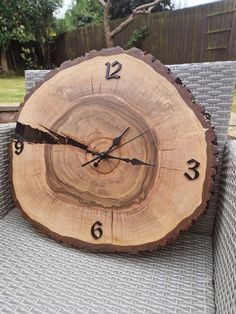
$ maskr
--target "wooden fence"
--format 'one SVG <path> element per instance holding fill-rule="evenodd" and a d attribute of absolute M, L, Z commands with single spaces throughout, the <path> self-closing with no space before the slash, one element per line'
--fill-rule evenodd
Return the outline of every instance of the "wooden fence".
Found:
<path fill-rule="evenodd" d="M 225 0 L 204 5 L 180 10 L 158 13 L 142 16 L 138 16 L 132 24 L 115 37 L 115 44 L 123 47 L 129 40 L 134 30 L 138 29 L 144 25 L 148 26 L 149 32 L 148 36 L 144 39 L 140 48 L 152 54 L 165 64 L 211 61 L 224 60 L 236 60 L 236 0 Z M 92 25 L 87 27 L 78 29 L 74 31 L 59 35 L 56 40 L 56 48 L 54 58 L 55 65 L 60 65 L 63 61 L 76 58 L 93 49 L 99 50 L 106 47 L 105 38 L 102 25 Z M 112 28 L 117 25 L 120 21 L 111 21 Z"/>

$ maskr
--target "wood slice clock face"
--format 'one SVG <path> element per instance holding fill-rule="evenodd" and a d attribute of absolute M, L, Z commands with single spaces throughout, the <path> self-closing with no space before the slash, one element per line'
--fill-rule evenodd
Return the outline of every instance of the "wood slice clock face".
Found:
<path fill-rule="evenodd" d="M 205 209 L 212 186 L 212 178 L 215 173 L 215 158 L 214 133 L 203 109 L 191 100 L 191 95 L 178 78 L 174 77 L 160 62 L 136 49 L 125 51 L 120 48 L 115 48 L 89 53 L 83 58 L 63 64 L 60 69 L 52 72 L 26 98 L 19 115 L 14 139 L 11 144 L 11 162 L 12 182 L 16 201 L 26 217 L 34 225 L 55 239 L 78 247 L 101 251 L 130 251 L 151 250 L 173 238 L 182 230 L 187 229 L 191 224 Z"/>

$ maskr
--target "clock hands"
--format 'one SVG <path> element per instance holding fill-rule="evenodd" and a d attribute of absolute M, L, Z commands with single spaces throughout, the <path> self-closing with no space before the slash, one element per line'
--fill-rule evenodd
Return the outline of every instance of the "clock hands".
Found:
<path fill-rule="evenodd" d="M 96 167 L 101 160 L 106 159 L 113 159 L 120 160 L 125 162 L 130 163 L 135 166 L 140 165 L 155 166 L 155 164 L 150 164 L 135 158 L 132 159 L 128 158 L 122 158 L 113 156 L 108 154 L 123 146 L 143 135 L 151 130 L 147 130 L 140 134 L 121 144 L 120 143 L 123 136 L 129 129 L 129 127 L 119 136 L 113 139 L 112 144 L 107 151 L 99 153 L 99 152 L 90 149 L 87 145 L 73 139 L 67 136 L 63 136 L 49 129 L 42 125 L 39 125 L 44 128 L 47 132 L 37 129 L 33 128 L 29 125 L 25 125 L 18 122 L 15 130 L 14 139 L 18 141 L 26 141 L 30 143 L 45 144 L 55 144 L 70 145 L 81 149 L 88 153 L 98 156 L 83 164 L 82 167 L 86 166 L 86 165 L 91 163 L 97 161 L 94 165 Z"/>
<path fill-rule="evenodd" d="M 129 126 L 121 135 L 113 139 L 112 145 L 109 148 L 106 152 L 103 153 L 107 154 L 111 151 L 113 147 L 120 145 L 121 140 L 123 136 L 129 129 Z M 94 167 L 98 167 L 98 165 L 103 158 L 101 156 L 100 159 L 96 162 L 94 163 Z"/>
<path fill-rule="evenodd" d="M 120 145 L 116 147 L 111 150 L 110 149 L 110 153 L 123 146 L 138 138 L 151 131 L 152 130 L 147 130 L 142 133 L 134 137 Z"/>
<path fill-rule="evenodd" d="M 92 160 L 89 161 L 83 164 L 82 163 L 82 168 L 83 167 L 99 159 L 100 160 L 112 159 L 119 160 L 129 163 L 130 163 L 134 166 L 143 165 L 152 166 L 156 166 L 156 164 L 153 164 L 147 163 L 143 161 L 136 158 L 131 159 L 129 158 L 125 158 L 113 156 L 106 153 L 100 153 L 100 157 L 97 157 Z M 97 167 L 96 165 L 93 166 Z"/>
<path fill-rule="evenodd" d="M 131 159 L 127 158 L 119 158 L 106 153 L 107 152 L 102 152 L 99 156 L 81 165 L 83 167 L 97 160 L 101 159 L 116 159 L 121 160 L 126 162 L 130 162 L 133 165 L 142 165 L 157 166 L 154 164 L 148 164 L 142 161 L 135 158 Z M 147 130 L 134 137 L 120 145 L 117 146 L 110 150 L 109 153 L 110 153 L 123 146 L 138 138 L 151 131 L 152 130 Z"/>

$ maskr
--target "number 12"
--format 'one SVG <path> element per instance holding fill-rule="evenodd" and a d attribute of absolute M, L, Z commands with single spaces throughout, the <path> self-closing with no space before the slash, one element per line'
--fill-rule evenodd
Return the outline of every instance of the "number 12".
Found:
<path fill-rule="evenodd" d="M 122 68 L 122 64 L 117 61 L 114 61 L 111 65 L 110 62 L 106 62 L 106 73 L 105 77 L 107 80 L 112 79 L 119 79 L 120 77 L 121 76 L 117 74 L 121 69 Z M 116 65 L 117 67 L 111 74 L 110 71 L 111 67 L 115 67 Z"/>

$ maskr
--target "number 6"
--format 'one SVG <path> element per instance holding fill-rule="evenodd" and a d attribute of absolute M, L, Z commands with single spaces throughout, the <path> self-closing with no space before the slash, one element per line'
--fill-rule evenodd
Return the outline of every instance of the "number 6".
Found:
<path fill-rule="evenodd" d="M 97 240 L 98 239 L 102 237 L 103 233 L 102 227 L 101 229 L 102 223 L 98 221 L 94 223 L 91 228 L 91 234 L 93 237 L 93 238 Z"/>

